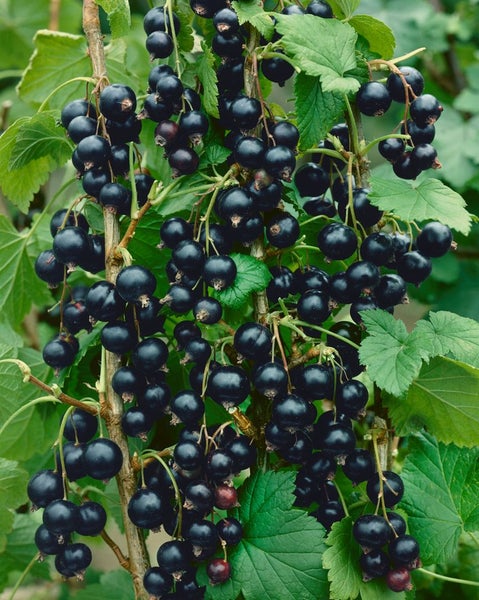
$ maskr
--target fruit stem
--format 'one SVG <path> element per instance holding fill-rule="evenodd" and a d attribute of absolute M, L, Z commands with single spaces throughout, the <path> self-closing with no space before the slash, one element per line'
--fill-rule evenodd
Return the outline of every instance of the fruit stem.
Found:
<path fill-rule="evenodd" d="M 336 481 L 332 480 L 335 486 L 338 493 L 339 499 L 343 508 L 346 517 L 350 516 L 347 505 L 345 501 L 344 496 L 339 486 Z"/>
<path fill-rule="evenodd" d="M 39 113 L 43 111 L 48 104 L 49 100 L 59 91 L 66 86 L 76 82 L 83 81 L 87 83 L 96 84 L 96 79 L 89 77 L 76 77 L 64 82 L 55 88 L 45 99 L 40 106 L 37 111 Z"/>
<path fill-rule="evenodd" d="M 370 150 L 380 142 L 391 138 L 395 138 L 402 139 L 406 142 L 410 140 L 410 136 L 406 134 L 399 134 L 389 133 L 391 134 L 384 135 L 374 139 L 365 146 L 361 151 L 361 155 L 363 156 L 367 155 Z"/>
<path fill-rule="evenodd" d="M 8 600 L 13 600 L 18 590 L 22 584 L 28 574 L 40 558 L 40 554 L 37 552 L 28 564 L 24 570 L 19 577 L 11 591 L 10 595 L 8 596 Z"/>
<path fill-rule="evenodd" d="M 122 567 L 126 570 L 130 571 L 130 563 L 127 557 L 123 553 L 119 547 L 103 528 L 100 534 L 105 543 L 109 546 L 117 558 L 120 565 Z"/>
<path fill-rule="evenodd" d="M 477 581 L 466 580 L 447 576 L 439 574 L 424 568 L 420 567 L 417 571 L 425 574 L 430 576 L 430 577 L 450 582 L 459 584 L 472 586 L 479 587 L 479 582 Z"/>
<path fill-rule="evenodd" d="M 118 356 L 107 351 L 103 355 L 105 379 L 101 383 L 105 385 L 103 397 L 107 414 L 105 419 L 110 438 L 120 447 L 123 457 L 122 466 L 116 478 L 129 557 L 129 571 L 132 576 L 136 599 L 142 600 L 148 597 L 143 585 L 143 576 L 149 565 L 149 558 L 142 532 L 129 519 L 127 509 L 129 500 L 137 489 L 136 474 L 130 462 L 128 443 L 121 426 L 121 420 L 124 409 L 122 400 L 114 391 L 111 385 L 113 375 L 121 363 Z M 95 0 L 83 0 L 83 28 L 86 36 L 93 69 L 93 75 L 98 81 L 97 89 L 98 93 L 108 82 L 104 48 L 99 16 L 99 7 Z M 104 209 L 106 271 L 104 277 L 114 284 L 123 262 L 114 253 L 120 241 L 119 223 L 116 215 Z"/>

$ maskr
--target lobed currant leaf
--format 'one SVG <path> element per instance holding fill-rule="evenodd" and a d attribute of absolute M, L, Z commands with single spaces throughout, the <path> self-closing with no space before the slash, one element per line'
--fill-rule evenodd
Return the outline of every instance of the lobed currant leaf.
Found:
<path fill-rule="evenodd" d="M 421 549 L 421 559 L 424 564 L 444 564 L 457 552 L 460 535 L 465 532 L 473 532 L 479 530 L 479 507 L 477 503 L 477 496 L 479 489 L 479 472 L 478 468 L 479 448 L 460 448 L 453 444 L 443 444 L 428 433 L 422 433 L 410 438 L 410 449 L 401 474 L 406 489 L 400 506 L 408 512 L 408 524 L 410 532 L 418 541 Z"/>
<path fill-rule="evenodd" d="M 310 15 L 278 15 L 276 29 L 282 36 L 282 44 L 286 52 L 301 69 L 305 73 L 312 76 L 320 76 L 323 91 L 342 93 L 353 93 L 360 87 L 358 79 L 348 76 L 348 72 L 356 68 L 355 45 L 357 35 L 353 28 L 348 25 L 334 19 L 323 19 Z M 321 38 L 321 44 L 317 43 Z"/>
<path fill-rule="evenodd" d="M 323 542 L 324 528 L 314 519 L 301 510 L 292 508 L 294 484 L 294 472 L 257 472 L 246 481 L 239 495 L 240 508 L 234 510 L 234 516 L 243 524 L 243 537 L 240 543 L 227 554 L 232 568 L 231 582 L 209 589 L 209 596 L 215 600 L 235 599 L 241 591 L 246 600 L 255 600 L 260 597 L 266 600 L 297 600 L 311 600 L 329 597 L 325 571 L 321 568 L 321 557 L 325 547 Z M 201 581 L 206 582 L 205 569 L 201 569 Z"/>
<path fill-rule="evenodd" d="M 239 308 L 247 302 L 251 293 L 260 291 L 265 289 L 272 277 L 270 272 L 266 265 L 254 257 L 233 252 L 230 256 L 235 262 L 237 269 L 237 275 L 232 285 L 220 292 L 214 291 L 213 296 L 217 298 L 223 306 L 231 308 Z"/>
<path fill-rule="evenodd" d="M 371 177 L 371 191 L 368 197 L 373 205 L 384 211 L 388 211 L 397 217 L 405 221 L 418 221 L 435 220 L 447 224 L 450 228 L 465 234 L 469 232 L 471 225 L 471 217 L 465 208 L 465 202 L 460 195 L 439 180 L 433 178 L 425 179 L 419 182 L 414 182 L 402 180 L 388 180 Z"/>

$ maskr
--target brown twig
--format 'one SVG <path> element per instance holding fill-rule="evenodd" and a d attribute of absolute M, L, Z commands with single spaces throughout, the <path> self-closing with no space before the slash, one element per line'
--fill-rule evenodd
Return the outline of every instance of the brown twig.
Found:
<path fill-rule="evenodd" d="M 59 31 L 59 20 L 60 16 L 61 0 L 50 0 L 50 10 L 49 29 L 53 31 Z"/>
<path fill-rule="evenodd" d="M 119 562 L 120 566 L 129 571 L 130 569 L 130 563 L 129 559 L 125 556 L 117 544 L 112 539 L 105 530 L 102 530 L 100 534 L 105 543 L 110 547 L 117 558 Z"/>
<path fill-rule="evenodd" d="M 69 405 L 80 409 L 93 415 L 97 415 L 98 411 L 94 406 L 87 404 L 68 395 L 62 392 L 58 393 L 55 389 L 39 379 L 35 376 L 29 373 L 28 377 L 28 381 L 40 389 L 57 398 L 62 402 Z"/>
<path fill-rule="evenodd" d="M 145 204 L 141 208 L 138 212 L 135 217 L 130 220 L 130 223 L 126 231 L 117 247 L 126 248 L 134 236 L 135 231 L 138 224 L 141 219 L 151 206 L 150 200 L 147 200 Z"/>

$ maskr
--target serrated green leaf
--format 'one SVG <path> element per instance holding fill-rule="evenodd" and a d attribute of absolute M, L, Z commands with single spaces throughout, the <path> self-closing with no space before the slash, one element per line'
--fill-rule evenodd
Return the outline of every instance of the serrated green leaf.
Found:
<path fill-rule="evenodd" d="M 184 54 L 192 51 L 194 47 L 194 32 L 191 26 L 191 10 L 189 4 L 176 3 L 174 10 L 180 21 L 180 31 L 177 35 L 177 43 L 178 47 Z"/>
<path fill-rule="evenodd" d="M 65 135 L 64 130 L 56 125 L 55 119 L 52 113 L 39 113 L 27 119 L 20 127 L 17 134 L 16 140 L 11 153 L 9 163 L 9 170 L 14 171 L 29 165 L 33 161 L 45 157 L 49 157 L 57 165 L 62 165 L 70 158 L 73 149 Z"/>
<path fill-rule="evenodd" d="M 359 558 L 362 552 L 359 546 L 352 536 L 352 519 L 348 517 L 334 523 L 326 541 L 328 547 L 323 555 L 323 565 L 328 571 L 328 579 L 330 583 L 330 600 L 356 600 L 360 594 L 361 600 L 392 600 L 396 598 L 404 600 L 405 596 L 402 592 L 398 594 L 388 589 L 384 581 L 376 579 L 365 583 L 362 579 L 362 575 L 359 565 Z"/>
<path fill-rule="evenodd" d="M 9 170 L 9 166 L 10 158 L 15 147 L 17 136 L 21 126 L 28 122 L 29 117 L 24 117 L 19 119 L 8 128 L 0 137 L 0 187 L 4 195 L 21 211 L 25 213 L 27 212 L 33 196 L 48 179 L 56 164 L 50 156 L 46 156 L 29 162 L 28 165 L 13 171 Z"/>
<path fill-rule="evenodd" d="M 343 96 L 329 92 L 323 92 L 319 78 L 310 76 L 300 72 L 296 77 L 294 85 L 295 93 L 295 105 L 297 116 L 297 125 L 300 132 L 300 149 L 305 150 L 316 146 L 320 140 L 324 138 L 333 125 L 341 120 L 345 106 Z"/>
<path fill-rule="evenodd" d="M 452 444 L 439 443 L 431 434 L 422 434 L 409 439 L 409 451 L 401 474 L 405 485 L 405 493 L 400 505 L 408 512 L 408 524 L 411 534 L 415 536 L 420 545 L 422 562 L 426 565 L 446 562 L 457 550 L 459 538 L 464 531 L 473 532 L 479 530 L 479 506 L 477 500 L 479 492 L 479 448 L 464 449 Z"/>
<path fill-rule="evenodd" d="M 7 541 L 7 535 L 11 532 L 13 528 L 14 518 L 14 512 L 10 510 L 3 509 L 0 513 L 0 553 L 4 553 Z M 0 569 L 0 591 L 4 584 L 4 574 L 2 573 L 2 569 Z"/>
<path fill-rule="evenodd" d="M 225 162 L 228 157 L 231 153 L 230 150 L 219 144 L 207 144 L 206 146 L 204 155 L 208 164 L 213 165 L 219 165 Z"/>
<path fill-rule="evenodd" d="M 6 458 L 20 461 L 28 459 L 37 453 L 46 452 L 55 439 L 58 428 L 58 419 L 55 407 L 43 405 L 27 409 L 15 418 L 3 432 L 0 441 L 1 455 Z M 0 406 L 0 420 L 2 424 L 22 406 L 33 399 L 46 394 L 31 384 L 23 383 L 23 377 L 18 367 L 13 364 L 0 364 L 0 395 L 2 399 Z M 51 369 L 45 365 L 39 352 L 31 349 L 10 349 L 4 348 L 0 353 L 0 358 L 19 358 L 30 366 L 33 374 L 43 381 L 47 381 L 51 375 Z"/>
<path fill-rule="evenodd" d="M 357 35 L 354 29 L 348 25 L 334 19 L 322 19 L 307 15 L 278 15 L 276 29 L 282 36 L 281 42 L 285 51 L 301 69 L 306 74 L 320 77 L 323 91 L 343 94 L 354 93 L 360 87 L 358 79 L 348 76 L 348 72 L 356 68 L 356 59 L 355 46 Z"/>
<path fill-rule="evenodd" d="M 240 507 L 235 514 L 243 526 L 243 538 L 239 545 L 227 554 L 232 566 L 232 581 L 224 586 L 209 587 L 207 592 L 209 599 L 222 600 L 237 598 L 240 590 L 246 600 L 314 600 L 328 597 L 326 574 L 321 565 L 321 559 L 324 548 L 324 528 L 314 519 L 301 510 L 292 507 L 295 472 L 268 472 L 264 473 L 258 472 L 247 479 L 240 491 L 239 499 Z M 205 582 L 205 575 L 203 570 L 200 578 Z"/>
<path fill-rule="evenodd" d="M 395 45 L 395 39 L 392 30 L 383 22 L 369 15 L 354 15 L 348 22 L 356 31 L 360 35 L 366 39 L 369 45 L 370 51 L 378 54 L 380 58 L 387 60 L 393 57 Z"/>
<path fill-rule="evenodd" d="M 96 0 L 96 3 L 103 8 L 107 15 L 110 26 L 112 37 L 117 38 L 128 34 L 131 23 L 130 10 L 128 0 Z"/>
<path fill-rule="evenodd" d="M 18 93 L 21 99 L 35 107 L 39 106 L 54 90 L 60 90 L 49 98 L 47 106 L 60 108 L 73 99 L 85 97 L 85 81 L 73 81 L 64 87 L 66 80 L 66 74 L 71 74 L 73 79 L 80 77 L 91 77 L 92 68 L 87 49 L 85 38 L 81 36 L 46 30 L 41 30 L 36 33 L 34 40 L 35 48 L 28 65 L 18 86 Z M 119 39 L 105 47 L 106 60 L 108 73 L 112 81 L 120 81 L 136 89 L 138 81 L 125 69 L 125 60 L 126 46 L 123 40 Z"/>
<path fill-rule="evenodd" d="M 91 584 L 80 590 L 75 593 L 76 600 L 105 600 L 105 594 L 108 589 L 108 596 L 117 600 L 131 600 L 135 597 L 131 575 L 124 570 L 118 570 L 105 573 L 100 576 L 100 583 Z"/>
<path fill-rule="evenodd" d="M 475 320 L 460 316 L 447 311 L 429 312 L 428 320 L 420 320 L 411 334 L 411 339 L 420 341 L 430 349 L 429 355 L 450 355 L 457 360 L 479 368 L 479 323 Z"/>
<path fill-rule="evenodd" d="M 272 277 L 271 273 L 265 264 L 252 256 L 235 253 L 230 254 L 235 263 L 237 268 L 237 275 L 232 285 L 222 291 L 214 291 L 213 295 L 220 301 L 222 305 L 232 308 L 239 308 L 250 299 L 250 294 L 264 290 L 267 286 Z"/>
<path fill-rule="evenodd" d="M 412 383 L 406 397 L 400 400 L 393 398 L 386 398 L 385 403 L 388 407 L 390 417 L 399 436 L 420 430 L 424 427 L 441 442 L 454 443 L 459 446 L 474 447 L 478 440 L 479 416 L 477 394 L 479 387 L 479 370 L 468 365 L 445 357 L 434 357 L 429 364 L 423 366 L 418 376 Z"/>
<path fill-rule="evenodd" d="M 403 322 L 396 319 L 386 311 L 378 310 L 371 310 L 362 312 L 363 322 L 368 332 L 368 336 L 362 342 L 359 353 L 361 363 L 367 366 L 369 377 L 382 389 L 396 396 L 401 396 L 406 392 L 413 379 L 418 375 L 422 364 L 422 359 L 427 356 L 426 351 L 417 344 L 410 340 L 409 335 Z"/>
<path fill-rule="evenodd" d="M 0 458 L 0 506 L 3 511 L 6 508 L 17 508 L 27 501 L 26 486 L 29 477 L 27 472 L 23 469 L 19 468 L 17 461 L 8 460 L 4 458 Z"/>
<path fill-rule="evenodd" d="M 31 231 L 17 232 L 5 216 L 0 215 L 0 237 L 2 241 L 0 248 L 0 284 L 2 291 L 0 298 L 0 310 L 9 320 L 12 324 L 19 325 L 32 306 L 32 302 L 38 306 L 43 306 L 51 301 L 51 294 L 45 283 L 38 279 L 34 271 L 34 262 L 38 254 L 37 241 Z"/>
<path fill-rule="evenodd" d="M 401 180 L 382 179 L 371 177 L 371 191 L 369 195 L 372 204 L 406 221 L 418 221 L 437 220 L 466 235 L 469 231 L 471 226 L 471 218 L 465 207 L 465 201 L 460 195 L 437 179 L 424 179 L 420 183 Z"/>
<path fill-rule="evenodd" d="M 214 67 L 215 63 L 215 58 L 209 46 L 203 40 L 202 45 L 202 54 L 198 57 L 196 65 L 197 67 L 197 75 L 203 86 L 203 105 L 206 112 L 217 119 L 219 117 L 217 101 L 218 96 L 217 79 L 216 71 Z"/>
<path fill-rule="evenodd" d="M 274 32 L 274 23 L 272 17 L 264 12 L 263 3 L 257 0 L 252 0 L 248 2 L 240 2 L 236 0 L 232 2 L 232 6 L 236 13 L 237 13 L 240 25 L 245 23 L 249 23 L 263 35 L 268 40 L 270 40 Z"/>
<path fill-rule="evenodd" d="M 349 18 L 359 6 L 361 0 L 330 0 L 328 3 L 330 4 L 336 17 L 339 18 Z"/>

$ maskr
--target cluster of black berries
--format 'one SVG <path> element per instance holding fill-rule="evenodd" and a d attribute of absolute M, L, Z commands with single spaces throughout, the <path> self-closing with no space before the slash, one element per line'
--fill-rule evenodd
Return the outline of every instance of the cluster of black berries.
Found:
<path fill-rule="evenodd" d="M 403 518 L 397 513 L 387 511 L 383 516 L 376 514 L 365 514 L 357 518 L 353 526 L 353 536 L 364 552 L 359 559 L 364 581 L 385 576 L 388 587 L 395 592 L 406 591 L 412 589 L 410 571 L 421 566 L 419 544 L 414 537 L 406 533 L 406 524 Z M 404 489 L 403 483 L 399 475 L 390 471 L 383 471 L 381 476 L 377 473 L 367 480 L 367 493 L 370 500 L 378 507 L 392 508 L 401 500 Z"/>
<path fill-rule="evenodd" d="M 381 155 L 392 163 L 394 173 L 399 177 L 406 179 L 415 179 L 421 172 L 430 168 L 437 168 L 441 166 L 437 158 L 437 152 L 431 144 L 435 136 L 435 123 L 441 115 L 443 108 L 437 98 L 430 94 L 423 94 L 424 84 L 423 76 L 416 68 L 404 66 L 390 73 L 385 85 L 377 81 L 371 81 L 361 85 L 356 97 L 356 103 L 361 113 L 368 116 L 379 116 L 384 114 L 389 108 L 393 100 L 399 103 L 406 104 L 406 115 L 401 124 L 401 133 L 410 136 L 410 141 L 405 143 L 404 139 L 392 137 L 380 142 L 378 148 Z"/>
<path fill-rule="evenodd" d="M 165 531 L 176 538 L 161 545 L 157 553 L 158 566 L 152 567 L 144 574 L 144 588 L 154 597 L 161 597 L 174 587 L 175 593 L 171 598 L 194 599 L 204 598 L 204 588 L 198 587 L 195 577 L 197 567 L 200 562 L 208 561 L 206 569 L 211 585 L 225 582 L 231 576 L 231 568 L 227 558 L 227 548 L 238 544 L 242 537 L 242 527 L 239 521 L 232 517 L 214 518 L 218 510 L 225 511 L 238 506 L 237 492 L 231 482 L 233 475 L 252 466 L 256 459 L 256 450 L 245 436 L 239 435 L 229 426 L 210 427 L 206 430 L 198 426 L 198 415 L 196 419 L 188 419 L 174 450 L 169 473 L 156 461 L 145 468 L 142 485 L 132 497 L 128 507 L 128 514 L 133 523 L 139 527 L 153 529 L 163 526 Z M 175 492 L 172 475 L 180 494 L 180 499 Z M 222 548 L 223 558 L 213 557 Z M 178 394 L 178 398 L 193 393 L 185 391 Z"/>
<path fill-rule="evenodd" d="M 158 64 L 151 69 L 148 80 L 148 93 L 138 118 L 147 118 L 157 123 L 155 130 L 155 143 L 164 149 L 174 178 L 186 174 L 192 174 L 198 169 L 199 157 L 194 148 L 200 144 L 209 127 L 209 122 L 205 113 L 201 111 L 201 97 L 192 89 L 184 86 L 180 78 L 168 64 Z M 144 20 L 144 28 L 148 36 L 146 45 L 152 59 L 165 58 L 170 55 L 174 47 L 171 37 L 172 30 L 169 17 L 164 7 L 155 7 L 146 14 Z M 180 22 L 176 14 L 172 12 L 173 18 L 173 29 L 177 35 L 180 30 Z M 172 119 L 173 115 L 180 115 L 177 120 Z"/>
<path fill-rule="evenodd" d="M 65 282 L 71 271 L 78 266 L 91 273 L 97 273 L 105 268 L 105 249 L 104 236 L 89 233 L 89 226 L 84 216 L 76 211 L 63 209 L 56 212 L 52 217 L 50 223 L 50 229 L 53 239 L 53 247 L 40 253 L 35 262 L 35 271 L 38 277 L 47 283 L 49 287 L 53 288 Z M 64 302 L 61 308 L 62 315 L 60 333 L 48 342 L 43 349 L 43 358 L 46 363 L 57 371 L 72 364 L 79 347 L 75 334 L 82 329 L 91 330 L 90 325 L 81 293 L 69 302 Z"/>
<path fill-rule="evenodd" d="M 39 526 L 35 534 L 35 542 L 40 553 L 41 560 L 47 555 L 55 555 L 55 568 L 63 576 L 67 578 L 74 576 L 81 580 L 92 559 L 92 554 L 89 546 L 82 542 L 72 542 L 72 535 L 91 536 L 98 536 L 104 528 L 107 518 L 105 510 L 99 503 L 92 501 L 85 501 L 78 505 L 68 499 L 68 482 L 87 476 L 105 482 L 116 475 L 122 467 L 123 458 L 120 448 L 113 441 L 102 437 L 94 439 L 97 429 L 97 417 L 79 409 L 76 409 L 68 415 L 64 429 L 64 436 L 67 441 L 56 455 L 56 470 L 42 470 L 33 475 L 28 484 L 27 492 L 32 505 L 32 509 L 43 508 L 43 524 Z M 65 473 L 61 470 L 65 466 Z"/>

